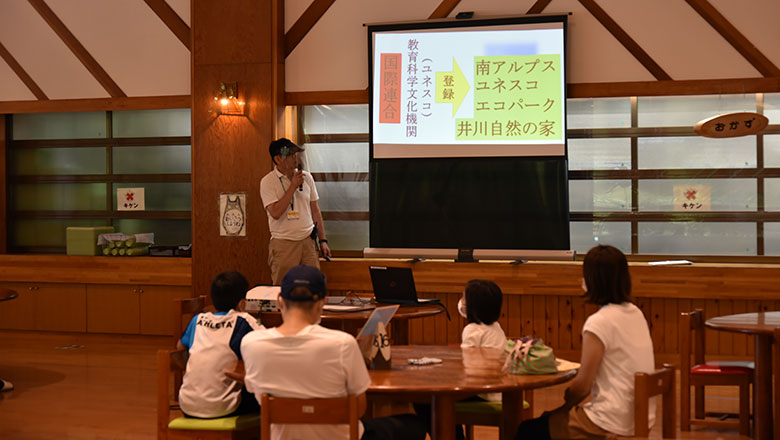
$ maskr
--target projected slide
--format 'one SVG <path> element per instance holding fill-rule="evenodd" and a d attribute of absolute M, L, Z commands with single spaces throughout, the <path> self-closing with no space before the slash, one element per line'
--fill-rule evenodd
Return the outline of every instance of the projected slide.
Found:
<path fill-rule="evenodd" d="M 564 35 L 562 22 L 477 27 L 377 32 L 373 32 L 372 99 L 372 137 L 374 158 L 411 157 L 560 156 L 565 155 L 564 70 Z"/>

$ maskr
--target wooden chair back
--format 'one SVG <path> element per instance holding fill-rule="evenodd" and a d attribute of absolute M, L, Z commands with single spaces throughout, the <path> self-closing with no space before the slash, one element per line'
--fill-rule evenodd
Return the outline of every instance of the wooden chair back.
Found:
<path fill-rule="evenodd" d="M 705 329 L 704 325 L 705 319 L 703 310 L 697 309 L 693 311 L 681 313 L 680 319 L 679 336 L 679 347 L 681 355 L 681 364 L 680 368 L 681 372 L 689 372 L 691 367 L 705 362 Z M 691 354 L 693 354 L 693 365 L 691 363 Z"/>
<path fill-rule="evenodd" d="M 202 312 L 207 305 L 206 296 L 202 295 L 197 297 L 184 299 L 174 299 L 173 316 L 173 320 L 174 324 L 173 329 L 173 338 L 174 348 L 181 337 L 188 324 L 190 319 L 196 314 Z M 184 317 L 188 317 L 187 322 L 183 322 Z"/>
<path fill-rule="evenodd" d="M 180 377 L 185 370 L 188 357 L 188 350 L 161 350 L 157 352 L 157 425 L 158 439 L 166 439 L 168 432 L 168 425 L 170 418 L 171 402 L 178 402 L 178 398 L 179 386 L 172 386 L 171 373 Z"/>
<path fill-rule="evenodd" d="M 663 368 L 650 373 L 635 373 L 635 402 L 634 409 L 635 437 L 647 437 L 649 433 L 649 399 L 654 396 L 662 395 L 662 412 L 663 416 L 662 438 L 676 438 L 676 406 L 675 367 L 670 364 L 664 364 Z"/>
<path fill-rule="evenodd" d="M 358 419 L 361 413 L 361 405 L 365 411 L 365 394 L 353 395 L 341 398 L 311 399 L 280 398 L 262 394 L 260 403 L 261 409 L 261 439 L 271 439 L 271 423 L 284 424 L 349 424 L 349 440 L 358 440 Z"/>

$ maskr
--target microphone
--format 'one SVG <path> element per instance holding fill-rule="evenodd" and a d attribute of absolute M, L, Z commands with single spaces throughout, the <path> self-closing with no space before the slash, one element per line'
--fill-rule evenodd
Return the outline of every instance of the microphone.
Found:
<path fill-rule="evenodd" d="M 303 171 L 303 165 L 302 163 L 298 163 L 297 169 L 299 170 L 297 171 Z M 303 190 L 303 184 L 301 184 L 298 189 L 302 192 Z"/>

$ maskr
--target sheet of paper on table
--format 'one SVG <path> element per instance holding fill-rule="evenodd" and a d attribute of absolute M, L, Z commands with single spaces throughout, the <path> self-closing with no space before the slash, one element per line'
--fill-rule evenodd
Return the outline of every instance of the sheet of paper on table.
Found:
<path fill-rule="evenodd" d="M 562 372 L 576 369 L 580 368 L 580 364 L 578 363 L 559 358 L 556 358 L 556 365 L 558 372 Z"/>

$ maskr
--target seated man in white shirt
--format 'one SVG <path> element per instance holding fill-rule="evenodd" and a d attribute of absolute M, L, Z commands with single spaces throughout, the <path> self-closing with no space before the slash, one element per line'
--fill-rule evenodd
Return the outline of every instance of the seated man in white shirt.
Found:
<path fill-rule="evenodd" d="M 286 274 L 281 284 L 282 289 L 278 302 L 283 321 L 281 326 L 262 332 L 254 332 L 244 337 L 240 346 L 246 369 L 245 383 L 248 390 L 254 394 L 259 401 L 263 392 L 277 397 L 300 398 L 329 398 L 360 395 L 361 405 L 365 409 L 365 392 L 371 383 L 362 354 L 354 337 L 342 331 L 327 329 L 318 325 L 325 301 L 326 289 L 325 277 L 316 267 L 300 265 L 293 268 Z M 387 439 L 410 440 L 424 440 L 426 431 L 413 414 L 366 420 L 360 425 L 361 440 Z M 333 440 L 349 438 L 347 425 L 275 425 L 271 426 L 272 440 L 312 439 Z"/>

